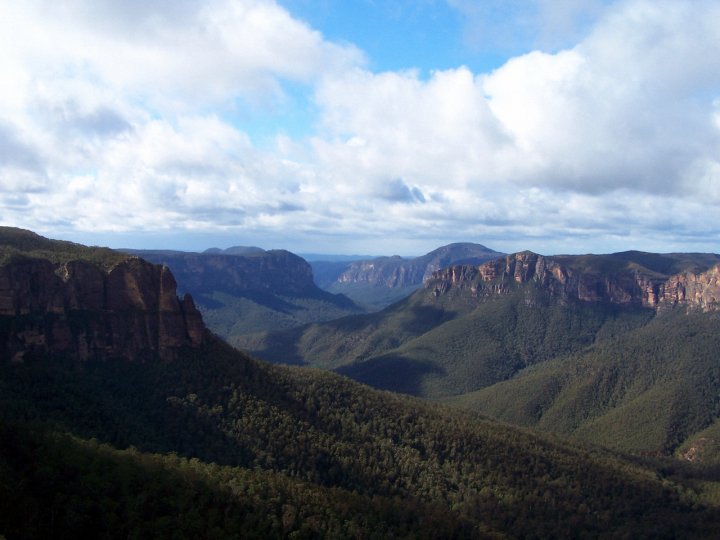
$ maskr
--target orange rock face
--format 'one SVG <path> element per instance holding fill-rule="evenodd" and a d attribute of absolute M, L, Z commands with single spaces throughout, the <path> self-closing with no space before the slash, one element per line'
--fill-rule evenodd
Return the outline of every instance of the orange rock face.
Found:
<path fill-rule="evenodd" d="M 603 272 L 596 269 L 583 270 L 564 263 L 567 257 L 547 257 L 529 252 L 521 252 L 478 266 L 453 266 L 435 273 L 425 286 L 436 297 L 455 289 L 477 298 L 484 298 L 496 295 L 508 294 L 512 289 L 513 284 L 535 282 L 553 295 L 567 300 L 572 299 L 588 302 L 607 302 L 617 304 L 635 305 L 663 310 L 678 306 L 701 309 L 707 311 L 720 309 L 720 263 L 700 273 L 687 272 L 667 277 L 641 271 L 630 266 Z"/>
<path fill-rule="evenodd" d="M 188 294 L 181 302 L 176 295 L 176 282 L 168 268 L 130 257 L 107 272 L 87 262 L 77 261 L 56 265 L 46 260 L 29 258 L 0 266 L 0 318 L 4 319 L 0 332 L 0 351 L 3 357 L 18 361 L 28 356 L 60 356 L 84 360 L 91 359 L 124 358 L 132 361 L 173 360 L 181 348 L 201 346 L 206 331 L 201 316 Z"/>

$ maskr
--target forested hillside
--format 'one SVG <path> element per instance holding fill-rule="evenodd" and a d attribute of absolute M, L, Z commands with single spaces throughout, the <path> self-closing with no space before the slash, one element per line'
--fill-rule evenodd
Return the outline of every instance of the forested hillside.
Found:
<path fill-rule="evenodd" d="M 15 495 L 0 517 L 0 529 L 11 537 L 35 537 L 60 531 L 66 534 L 102 529 L 110 538 L 151 530 L 220 537 L 230 531 L 283 536 L 293 531 L 311 536 L 345 535 L 355 530 L 397 531 L 398 536 L 441 537 L 475 537 L 494 532 L 519 536 L 623 534 L 671 537 L 680 534 L 703 536 L 717 532 L 720 515 L 702 504 L 713 496 L 687 472 L 668 466 L 659 478 L 657 470 L 602 451 L 592 451 L 485 420 L 480 417 L 373 390 L 326 372 L 266 366 L 214 340 L 172 364 L 135 364 L 119 361 L 83 365 L 38 361 L 2 366 L 2 486 Z M 82 439 L 52 433 L 66 432 Z M 181 521 L 167 519 L 179 513 Z"/>
<path fill-rule="evenodd" d="M 720 416 L 720 375 L 720 316 L 716 313 L 684 313 L 679 310 L 652 320 L 648 324 L 610 339 L 599 339 L 591 348 L 522 370 L 512 379 L 457 398 L 455 402 L 516 424 L 529 426 L 624 450 L 662 453 L 687 452 L 698 432 L 712 425 Z M 716 438 L 708 435 L 700 451 L 695 453 L 694 459 L 719 460 Z"/>
<path fill-rule="evenodd" d="M 485 265 L 452 267 L 442 272 L 411 297 L 379 313 L 345 318 L 284 333 L 271 333 L 249 345 L 255 354 L 276 362 L 295 363 L 332 369 L 372 386 L 433 399 L 453 397 L 449 401 L 512 422 L 632 452 L 669 454 L 695 448 L 699 432 L 713 426 L 720 414 L 717 402 L 720 322 L 717 309 L 718 283 L 717 254 L 655 254 L 630 252 L 604 256 L 567 256 L 547 258 L 524 252 Z M 700 450 L 692 450 L 697 459 L 717 460 L 717 440 L 710 431 L 703 436 Z"/>
<path fill-rule="evenodd" d="M 0 330 L 14 353 L 0 358 L 0 534 L 8 538 L 225 538 L 229 537 L 284 538 L 392 537 L 407 538 L 598 537 L 709 538 L 720 534 L 720 476 L 714 467 L 655 456 L 628 456 L 497 422 L 470 411 L 369 388 L 340 375 L 315 369 L 276 366 L 251 358 L 205 330 L 200 319 L 190 321 L 181 309 L 169 271 L 135 258 L 129 268 L 125 259 L 107 265 L 82 259 L 96 250 L 46 242 L 41 250 L 53 253 L 54 260 L 20 246 L 0 266 L 5 275 Z M 542 294 L 528 296 L 525 286 L 488 305 L 502 306 L 520 322 L 508 331 L 505 318 L 495 319 L 492 340 L 512 342 L 518 328 L 527 329 L 527 340 L 513 345 L 520 358 L 533 358 L 537 350 L 587 353 L 587 335 L 623 338 L 647 328 L 647 311 L 568 315 Z M 406 336 L 460 320 L 475 309 L 451 312 L 447 305 L 408 304 L 416 309 L 390 311 Z M 108 277 L 123 268 L 123 279 L 104 282 L 103 293 L 82 288 L 72 272 L 85 264 Z M 111 326 L 85 325 L 101 314 L 119 324 L 142 320 L 147 335 L 138 344 Z M 27 302 L 11 286 L 28 260 L 52 271 L 30 275 Z M 553 328 L 576 328 L 570 347 L 551 336 Z M 703 430 L 703 440 L 710 438 L 717 424 L 690 415 Z M 668 343 L 678 343 L 691 328 L 675 323 L 677 336 L 668 331 Z M 695 331 L 714 344 L 714 327 L 695 325 Z M 54 327 L 67 329 L 69 341 L 57 341 Z M 699 442 L 686 452 L 695 455 L 712 446 Z M 668 376 L 660 369 L 649 371 L 651 382 Z M 556 315 L 528 318 L 520 308 L 540 313 Z M 482 396 L 475 395 L 465 406 L 482 406 Z M 102 310 L 87 299 L 102 299 Z M 534 365 L 553 365 L 549 359 Z"/>
<path fill-rule="evenodd" d="M 398 256 L 385 256 L 339 264 L 335 262 L 319 261 L 311 262 L 316 279 L 320 286 L 330 292 L 344 294 L 369 311 L 377 311 L 406 297 L 422 286 L 423 282 L 431 277 L 433 272 L 456 264 L 478 264 L 505 255 L 479 244 L 466 242 L 442 246 L 422 256 L 411 258 L 405 258 Z"/>
<path fill-rule="evenodd" d="M 247 335 L 263 331 L 292 328 L 310 322 L 325 321 L 364 311 L 344 295 L 328 293 L 315 285 L 309 264 L 301 258 L 285 250 L 264 251 L 259 248 L 236 247 L 225 250 L 215 249 L 200 253 L 148 250 L 127 250 L 153 263 L 167 265 L 175 275 L 180 291 L 191 293 L 209 328 L 232 344 L 244 343 Z"/>

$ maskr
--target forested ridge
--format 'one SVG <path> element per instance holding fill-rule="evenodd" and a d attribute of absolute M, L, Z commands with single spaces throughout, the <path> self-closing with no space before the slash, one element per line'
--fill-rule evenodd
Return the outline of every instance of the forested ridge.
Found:
<path fill-rule="evenodd" d="M 4 226 L 0 226 L 0 265 L 7 264 L 10 260 L 27 257 L 48 260 L 54 263 L 63 263 L 74 260 L 83 260 L 105 269 L 109 268 L 128 258 L 126 254 L 103 247 L 90 247 L 72 242 L 48 239 L 28 230 Z"/>
<path fill-rule="evenodd" d="M 691 451 L 695 460 L 720 461 L 720 438 L 712 427 L 720 419 L 718 351 L 720 347 L 720 317 L 717 312 L 679 305 L 657 310 L 632 303 L 592 302 L 554 296 L 541 283 L 509 283 L 504 293 L 479 298 L 457 288 L 437 298 L 425 290 L 379 313 L 315 324 L 288 332 L 270 333 L 255 343 L 255 354 L 263 358 L 331 369 L 368 385 L 462 406 L 514 424 L 525 426 L 632 453 L 671 455 Z M 654 268 L 675 271 L 696 263 L 703 270 L 713 257 L 672 255 L 664 257 L 642 254 Z M 627 255 L 623 257 L 577 257 L 575 263 L 596 272 L 610 272 L 625 267 Z"/>
<path fill-rule="evenodd" d="M 720 416 L 720 370 L 717 353 L 720 348 L 720 318 L 717 313 L 686 313 L 677 310 L 616 336 L 600 339 L 587 348 L 523 370 L 510 380 L 455 398 L 454 402 L 516 424 L 531 426 L 627 451 L 671 454 L 692 445 L 699 432 L 715 423 Z M 719 459 L 714 435 L 701 453 L 694 458 L 715 461 Z"/>
<path fill-rule="evenodd" d="M 209 332 L 192 344 L 178 345 L 175 355 L 163 357 L 152 346 L 146 355 L 83 356 L 36 346 L 56 335 L 46 331 L 13 332 L 18 316 L 50 321 L 59 307 L 70 316 L 89 316 L 82 304 L 58 306 L 54 299 L 31 307 L 6 301 L 0 327 L 23 353 L 0 359 L 0 537 L 13 538 L 499 538 L 599 537 L 708 538 L 720 536 L 720 471 L 712 464 L 694 464 L 657 456 L 627 455 L 500 423 L 478 413 L 371 388 L 334 373 L 310 368 L 271 365 L 242 353 Z M 666 342 L 653 342 L 646 312 L 566 310 L 539 293 L 518 292 L 481 310 L 436 308 L 410 301 L 390 309 L 395 325 L 382 327 L 382 319 L 362 319 L 358 331 L 369 321 L 379 347 L 417 347 L 418 351 L 467 364 L 467 343 L 486 353 L 488 367 L 512 350 L 519 382 L 527 371 L 582 354 L 608 358 L 609 376 L 587 362 L 601 377 L 598 389 L 613 388 L 612 381 L 629 381 L 611 392 L 611 402 L 642 378 L 622 371 L 628 360 L 614 365 L 613 346 L 630 345 L 635 331 L 641 344 L 627 354 L 666 347 L 672 355 L 683 353 L 696 378 L 707 377 L 710 385 L 697 400 L 713 399 L 717 375 L 707 376 L 715 357 L 705 349 L 716 341 L 715 320 L 706 317 L 693 327 L 668 321 Z M 51 270 L 77 258 L 107 269 L 119 261 L 113 251 L 48 240 L 27 231 L 2 229 L 8 239 L 1 264 L 13 265 L 17 257 L 48 258 Z M 703 435 L 684 451 L 694 456 L 713 449 L 715 411 L 704 417 L 689 415 Z M 410 337 L 429 330 L 451 338 L 445 352 Z M 664 359 L 659 355 L 648 380 L 666 382 L 677 372 L 663 371 Z M 573 372 L 561 366 L 567 378 L 536 389 L 562 388 Z M 698 335 L 697 350 L 682 349 L 683 338 Z M 483 376 L 497 379 L 506 367 L 498 363 Z M 336 330 L 344 332 L 358 321 L 349 319 L 336 322 Z M 147 317 L 162 317 L 168 313 L 148 311 Z M 400 331 L 401 342 L 393 343 L 393 330 Z M 471 394 L 470 408 L 482 402 Z M 693 354 L 704 360 L 692 364 Z"/>
<path fill-rule="evenodd" d="M 157 530 L 156 537 L 173 537 L 176 531 L 203 531 L 207 538 L 245 531 L 264 531 L 271 537 L 343 537 L 358 529 L 364 536 L 475 537 L 493 533 L 522 537 L 594 535 L 707 536 L 718 531 L 720 516 L 709 503 L 707 487 L 670 467 L 663 470 L 601 450 L 586 449 L 491 421 L 475 415 L 368 388 L 338 376 L 317 370 L 271 366 L 247 357 L 214 338 L 210 343 L 173 363 L 137 364 L 115 361 L 80 364 L 38 361 L 2 365 L 2 485 L 16 503 L 3 506 L 0 531 L 8 537 L 39 537 L 49 532 L 71 535 L 101 527 L 106 537 L 145 536 L 140 531 Z M 21 533 L 31 521 L 35 532 Z"/>

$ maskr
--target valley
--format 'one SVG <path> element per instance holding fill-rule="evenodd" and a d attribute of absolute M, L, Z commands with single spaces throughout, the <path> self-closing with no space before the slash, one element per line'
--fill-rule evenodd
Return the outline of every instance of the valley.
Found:
<path fill-rule="evenodd" d="M 404 258 L 399 256 L 383 257 L 345 262 L 317 260 L 310 262 L 318 285 L 329 292 L 344 294 L 357 303 L 364 306 L 367 311 L 378 311 L 407 296 L 419 288 L 436 271 L 453 265 L 464 264 L 479 264 L 505 255 L 479 244 L 469 243 L 454 243 L 436 249 L 422 256 L 411 258 Z"/>
<path fill-rule="evenodd" d="M 181 291 L 191 293 L 206 323 L 212 330 L 232 344 L 242 344 L 248 335 L 272 329 L 288 329 L 310 322 L 323 321 L 363 312 L 362 308 L 343 295 L 326 292 L 315 285 L 310 265 L 303 259 L 285 250 L 265 251 L 259 248 L 234 247 L 226 250 L 212 249 L 201 253 L 141 250 L 127 250 L 126 252 L 154 263 L 168 266 L 176 277 Z"/>
<path fill-rule="evenodd" d="M 254 336 L 260 346 L 254 354 L 301 366 L 273 365 L 234 348 L 209 330 L 179 274 L 126 253 L 54 241 L 18 229 L 2 228 L 0 232 L 0 496 L 0 533 L 9 538 L 88 536 L 102 530 L 108 538 L 148 535 L 222 537 L 370 537 L 471 538 L 600 536 L 713 537 L 720 533 L 720 479 L 717 475 L 718 373 L 717 256 L 630 253 L 588 257 L 544 257 L 526 252 L 480 264 L 453 266 L 436 272 L 413 295 L 376 313 L 354 315 Z M 271 283 L 231 255 L 213 253 L 215 272 L 209 286 L 246 284 L 248 290 Z M 284 253 L 256 262 L 278 271 L 290 260 L 307 287 L 307 266 Z M 299 282 L 286 277 L 267 290 L 292 292 Z M 172 253 L 189 267 L 200 264 L 196 256 Z"/>
<path fill-rule="evenodd" d="M 374 0 L 0 1 L 0 540 L 656 540 L 720 540 L 720 1 L 714 0 L 493 0 Z"/>
<path fill-rule="evenodd" d="M 720 293 L 717 255 L 622 253 L 610 255 L 545 257 L 526 252 L 477 266 L 456 266 L 435 273 L 420 291 L 380 312 L 309 325 L 285 332 L 267 333 L 249 347 L 253 354 L 269 360 L 331 369 L 374 387 L 460 405 L 509 422 L 631 452 L 669 454 L 680 452 L 718 417 L 717 353 L 720 318 L 717 310 Z M 718 459 L 706 450 L 706 459 Z"/>

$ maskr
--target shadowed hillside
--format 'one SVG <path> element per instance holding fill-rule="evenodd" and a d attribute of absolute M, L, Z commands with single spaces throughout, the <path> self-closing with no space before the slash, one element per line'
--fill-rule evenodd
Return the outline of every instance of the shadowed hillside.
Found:
<path fill-rule="evenodd" d="M 314 284 L 311 267 L 301 258 L 285 250 L 264 251 L 259 248 L 247 248 L 235 247 L 225 251 L 211 250 L 201 253 L 137 250 L 130 251 L 154 263 L 167 265 L 176 277 L 179 289 L 191 293 L 211 330 L 232 343 L 236 343 L 246 335 L 267 330 L 292 328 L 309 322 L 328 320 L 363 311 L 345 296 L 325 292 Z"/>
<path fill-rule="evenodd" d="M 587 536 L 711 537 L 720 533 L 720 515 L 714 504 L 715 483 L 712 469 L 633 460 L 605 451 L 585 448 L 492 421 L 478 415 L 372 389 L 332 373 L 311 369 L 274 366 L 252 359 L 209 334 L 199 346 L 181 348 L 171 361 L 132 362 L 120 355 L 101 360 L 37 355 L 0 359 L 0 532 L 10 538 L 86 537 L 187 537 L 330 538 L 358 536 L 415 538 L 552 537 Z M 16 322 L 22 314 L 1 314 L 2 329 Z M 434 316 L 418 314 L 414 321 L 429 322 Z"/>
<path fill-rule="evenodd" d="M 438 272 L 415 295 L 376 314 L 350 317 L 285 333 L 271 333 L 247 345 L 257 355 L 277 362 L 306 364 L 333 370 L 375 387 L 431 398 L 457 397 L 452 401 L 502 419 L 633 452 L 672 453 L 693 443 L 699 431 L 711 427 L 720 414 L 714 397 L 717 393 L 718 305 L 720 294 L 720 257 L 712 254 L 654 254 L 631 252 L 602 256 L 570 256 L 544 257 L 527 252 L 477 266 L 455 266 Z M 715 441 L 706 437 L 701 454 L 711 460 Z"/>
<path fill-rule="evenodd" d="M 344 294 L 370 311 L 377 311 L 409 295 L 417 289 L 438 270 L 457 264 L 479 264 L 505 255 L 479 244 L 469 243 L 455 243 L 438 248 L 427 254 L 416 258 L 403 258 L 399 256 L 379 257 L 373 259 L 354 261 L 344 264 L 336 262 L 320 261 L 311 262 L 321 287 L 331 292 Z"/>

